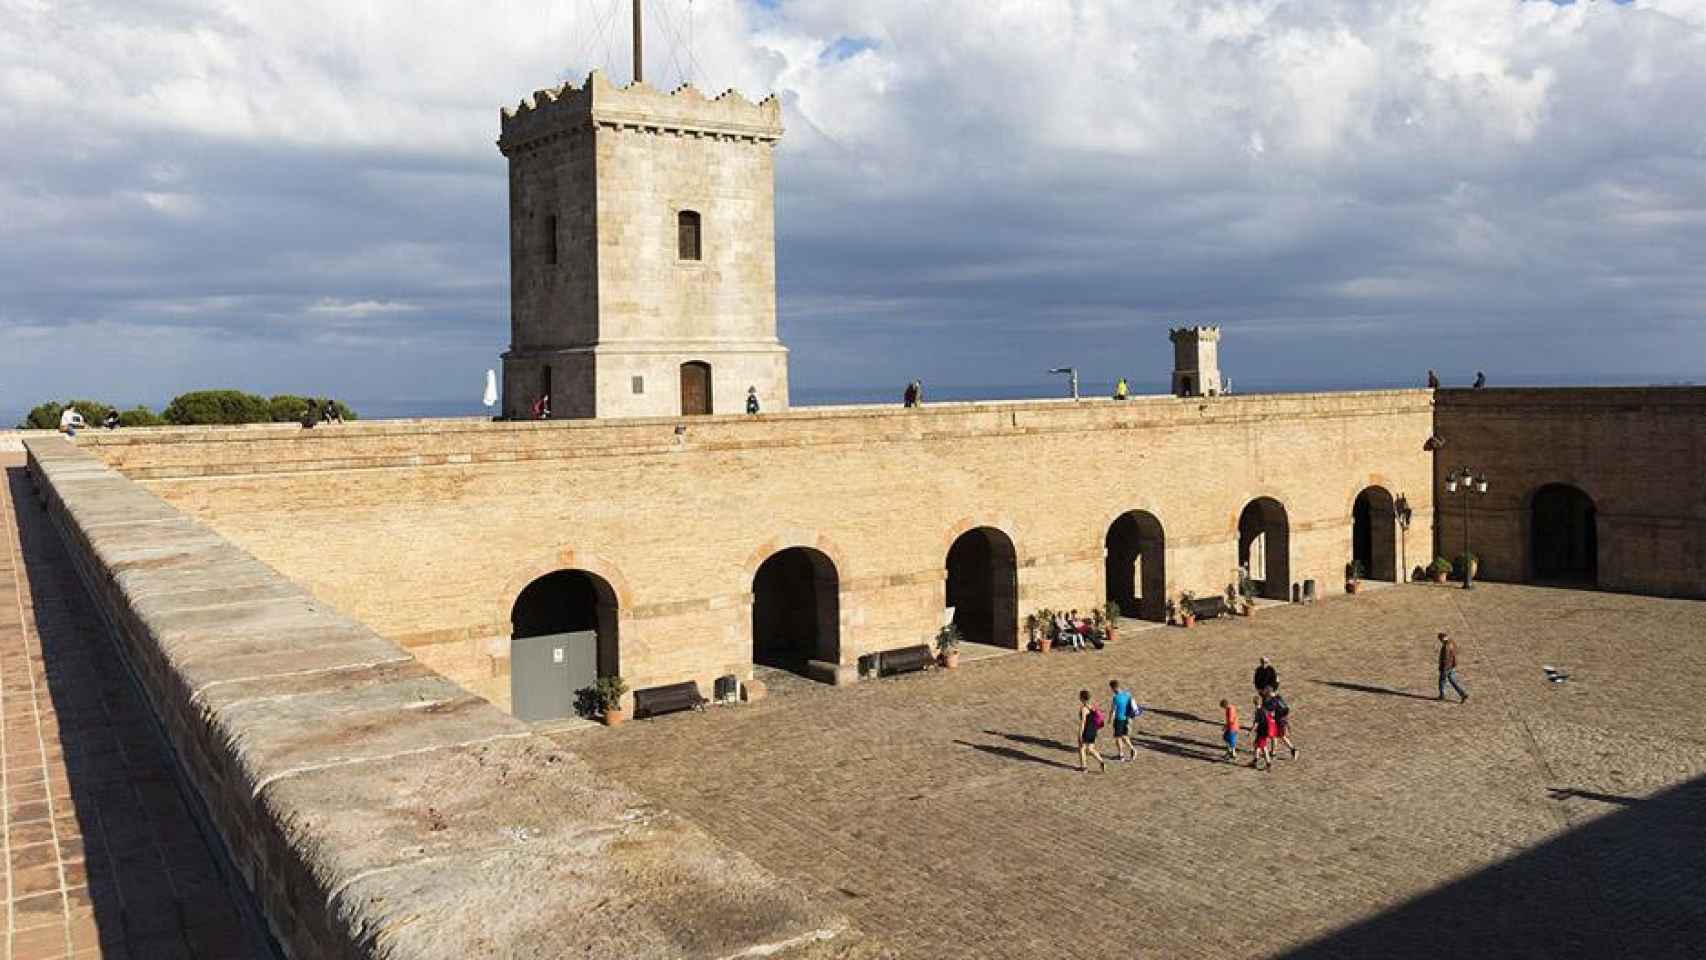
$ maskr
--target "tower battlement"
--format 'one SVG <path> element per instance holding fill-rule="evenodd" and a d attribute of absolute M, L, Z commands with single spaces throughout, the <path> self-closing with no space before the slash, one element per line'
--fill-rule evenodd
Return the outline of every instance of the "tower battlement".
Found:
<path fill-rule="evenodd" d="M 538 91 L 514 107 L 501 109 L 498 147 L 506 156 L 535 142 L 572 130 L 604 127 L 766 142 L 779 141 L 783 131 L 780 101 L 773 95 L 754 103 L 732 88 L 710 98 L 688 83 L 667 92 L 640 82 L 617 87 L 601 71 L 593 70 L 580 88 L 570 83 Z"/>
<path fill-rule="evenodd" d="M 1215 396 L 1223 392 L 1223 384 L 1218 365 L 1218 346 L 1221 332 L 1218 326 L 1198 326 L 1170 330 L 1169 336 L 1174 348 L 1174 371 L 1172 377 L 1172 393 L 1180 397 Z"/>

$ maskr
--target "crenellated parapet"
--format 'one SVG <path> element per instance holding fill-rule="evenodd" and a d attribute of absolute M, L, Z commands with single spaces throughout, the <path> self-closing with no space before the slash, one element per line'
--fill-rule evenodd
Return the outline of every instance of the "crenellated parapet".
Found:
<path fill-rule="evenodd" d="M 755 103 L 732 89 L 710 98 L 689 84 L 667 92 L 641 82 L 617 87 L 601 71 L 593 70 L 580 88 L 568 83 L 555 88 L 536 91 L 531 98 L 501 111 L 498 147 L 505 154 L 558 135 L 601 127 L 659 133 L 768 142 L 779 140 L 783 132 L 780 101 L 773 95 Z"/>
<path fill-rule="evenodd" d="M 1220 328 L 1216 326 L 1198 326 L 1184 328 L 1170 329 L 1170 341 L 1176 344 L 1182 341 L 1213 342 L 1218 342 L 1220 338 Z"/>

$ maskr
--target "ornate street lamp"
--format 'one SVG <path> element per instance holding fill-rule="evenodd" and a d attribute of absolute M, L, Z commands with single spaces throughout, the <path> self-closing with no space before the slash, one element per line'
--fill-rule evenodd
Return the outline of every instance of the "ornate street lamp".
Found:
<path fill-rule="evenodd" d="M 1057 367 L 1049 370 L 1048 373 L 1058 375 L 1065 375 L 1069 377 L 1071 398 L 1076 401 L 1080 399 L 1079 392 L 1078 373 L 1075 367 Z"/>
<path fill-rule="evenodd" d="M 1404 494 L 1400 493 L 1393 505 L 1394 516 L 1400 529 L 1401 543 L 1401 562 L 1399 582 L 1407 580 L 1410 576 L 1407 558 L 1407 532 L 1410 527 L 1413 517 L 1413 511 Z"/>
<path fill-rule="evenodd" d="M 1473 577 L 1473 560 L 1470 550 L 1470 505 L 1474 495 L 1485 495 L 1488 491 L 1488 479 L 1483 475 L 1478 477 L 1470 467 L 1464 467 L 1448 476 L 1445 486 L 1446 493 L 1451 494 L 1461 493 L 1465 496 L 1464 507 L 1463 589 L 1471 589 Z"/>

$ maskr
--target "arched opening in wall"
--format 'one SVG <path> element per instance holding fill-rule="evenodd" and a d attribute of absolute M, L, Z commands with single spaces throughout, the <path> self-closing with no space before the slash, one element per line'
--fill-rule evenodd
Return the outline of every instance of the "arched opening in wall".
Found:
<path fill-rule="evenodd" d="M 754 576 L 752 633 L 754 662 L 808 675 L 807 661 L 835 664 L 839 662 L 839 580 L 833 561 L 823 552 L 807 547 L 791 547 L 771 555 L 759 568 Z"/>
<path fill-rule="evenodd" d="M 712 395 L 711 368 L 708 363 L 700 361 L 691 361 L 682 364 L 680 368 L 680 387 L 681 411 L 683 415 L 709 415 L 712 411 Z"/>
<path fill-rule="evenodd" d="M 1238 564 L 1247 568 L 1256 594 L 1267 599 L 1290 600 L 1289 528 L 1286 510 L 1279 501 L 1268 497 L 1260 497 L 1248 503 L 1239 517 Z"/>
<path fill-rule="evenodd" d="M 978 527 L 959 536 L 948 550 L 945 605 L 953 608 L 953 621 L 966 641 L 1012 648 L 1018 648 L 1017 573 L 1016 552 L 1011 540 L 1003 531 L 989 527 Z"/>
<path fill-rule="evenodd" d="M 548 720 L 574 715 L 579 691 L 592 686 L 598 678 L 620 674 L 617 596 L 608 582 L 598 575 L 579 569 L 564 569 L 536 578 L 517 597 L 511 610 L 511 713 L 523 720 Z"/>
<path fill-rule="evenodd" d="M 1596 508 L 1591 498 L 1579 488 L 1566 484 L 1549 484 L 1539 488 L 1531 499 L 1531 571 L 1535 580 L 1582 585 L 1597 585 L 1598 556 Z"/>
<path fill-rule="evenodd" d="M 1398 578 L 1396 552 L 1396 516 L 1393 497 L 1388 490 L 1378 486 L 1369 486 L 1359 494 L 1353 506 L 1352 529 L 1352 562 L 1360 566 L 1363 576 L 1369 579 L 1396 582 Z"/>
<path fill-rule="evenodd" d="M 1179 395 L 1182 397 L 1189 397 L 1193 395 L 1194 389 L 1194 383 L 1193 378 L 1189 376 L 1185 376 L 1180 379 L 1180 391 Z"/>
<path fill-rule="evenodd" d="M 1106 599 L 1119 607 L 1121 616 L 1161 622 L 1166 620 L 1165 536 L 1161 523 L 1154 515 L 1144 511 L 1130 511 L 1117 518 L 1108 528 L 1105 538 L 1105 575 Z"/>

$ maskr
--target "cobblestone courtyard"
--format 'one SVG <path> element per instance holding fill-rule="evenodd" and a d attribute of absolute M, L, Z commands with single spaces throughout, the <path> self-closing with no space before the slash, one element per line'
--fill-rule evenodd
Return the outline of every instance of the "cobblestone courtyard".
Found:
<path fill-rule="evenodd" d="M 1706 727 L 1702 717 L 1706 603 L 1484 584 L 1473 591 L 1420 585 L 1381 589 L 1312 606 L 1262 610 L 1256 618 L 1129 633 L 1103 653 L 1019 654 L 850 688 L 794 687 L 759 704 L 557 735 L 599 767 L 690 818 L 821 899 L 905 958 L 1336 956 L 1697 956 L 1706 921 Z M 1259 654 L 1275 657 L 1303 755 L 1268 774 L 1218 761 L 1218 700 L 1232 697 L 1247 716 L 1251 672 Z M 1139 757 L 1100 775 L 1074 772 L 1072 700 L 1080 687 L 1104 696 L 1110 676 L 1127 681 L 1151 711 L 1139 724 Z M 1436 630 L 1458 636 L 1469 703 L 1435 701 Z M 1547 683 L 1543 664 L 1569 672 L 1568 683 Z"/>

